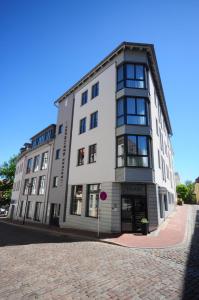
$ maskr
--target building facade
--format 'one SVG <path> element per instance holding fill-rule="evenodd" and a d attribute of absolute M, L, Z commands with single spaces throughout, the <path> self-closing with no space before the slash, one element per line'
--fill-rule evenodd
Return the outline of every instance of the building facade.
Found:
<path fill-rule="evenodd" d="M 140 221 L 144 217 L 148 218 L 151 231 L 156 229 L 175 208 L 175 184 L 173 166 L 173 153 L 170 139 L 172 131 L 153 45 L 149 44 L 138 44 L 124 42 L 55 102 L 58 112 L 54 150 L 49 178 L 49 190 L 46 200 L 45 222 L 51 224 L 59 223 L 61 227 L 75 228 L 87 230 L 98 231 L 98 225 L 101 232 L 138 232 L 142 229 Z M 108 198 L 104 201 L 100 200 L 100 194 L 103 190 Z"/>
<path fill-rule="evenodd" d="M 46 213 L 48 204 L 49 190 L 51 167 L 52 158 L 54 149 L 54 140 L 56 127 L 54 124 L 49 126 L 31 138 L 31 144 L 25 144 L 25 148 L 23 148 L 18 160 L 16 169 L 15 178 L 17 187 L 19 175 L 20 177 L 20 185 L 17 190 L 17 196 L 15 190 L 13 189 L 11 204 L 12 205 L 14 199 L 15 207 L 14 209 L 11 205 L 10 212 L 10 217 L 13 217 L 18 220 L 26 220 L 30 222 L 37 222 L 46 223 Z M 21 168 L 19 166 L 19 174 L 18 171 L 18 164 Z M 15 188 L 15 182 L 14 185 Z"/>

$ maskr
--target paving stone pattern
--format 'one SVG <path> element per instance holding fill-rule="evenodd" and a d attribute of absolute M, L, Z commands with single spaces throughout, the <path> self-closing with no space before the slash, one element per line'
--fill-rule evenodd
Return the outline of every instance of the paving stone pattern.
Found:
<path fill-rule="evenodd" d="M 171 299 L 199 299 L 199 206 L 193 206 L 190 226 L 188 233 L 188 240 L 182 245 L 166 249 L 134 249 L 93 241 L 60 237 L 41 232 L 19 228 L 13 225 L 0 223 L 0 300 L 11 299 L 15 300 L 20 299 L 88 299 L 147 299 L 152 300 Z M 9 243 L 8 234 L 11 241 L 14 236 L 14 241 Z"/>

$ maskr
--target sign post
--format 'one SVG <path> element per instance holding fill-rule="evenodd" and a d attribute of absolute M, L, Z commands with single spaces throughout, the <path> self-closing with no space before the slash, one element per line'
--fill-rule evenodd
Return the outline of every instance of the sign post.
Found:
<path fill-rule="evenodd" d="M 101 193 L 100 191 L 98 206 L 98 239 L 100 236 L 100 205 L 101 207 L 100 203 L 101 201 L 105 201 L 107 198 L 107 193 L 103 191 Z"/>

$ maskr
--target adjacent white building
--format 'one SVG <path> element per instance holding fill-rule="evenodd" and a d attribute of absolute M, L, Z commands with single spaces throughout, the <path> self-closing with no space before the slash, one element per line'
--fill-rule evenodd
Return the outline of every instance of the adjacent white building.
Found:
<path fill-rule="evenodd" d="M 49 187 L 45 197 L 43 215 L 40 221 L 52 224 L 58 224 L 62 227 L 74 228 L 97 231 L 99 212 L 100 214 L 100 232 L 137 232 L 141 231 L 140 220 L 144 217 L 148 218 L 151 230 L 156 229 L 175 208 L 175 184 L 173 168 L 173 153 L 170 139 L 172 131 L 153 45 L 124 42 L 102 61 L 55 102 L 58 109 L 58 115 L 56 129 L 56 136 L 53 143 L 52 167 L 48 169 Z M 104 201 L 99 200 L 100 191 L 106 192 L 108 198 Z M 34 178 L 33 174 L 27 175 L 23 179 Z"/>

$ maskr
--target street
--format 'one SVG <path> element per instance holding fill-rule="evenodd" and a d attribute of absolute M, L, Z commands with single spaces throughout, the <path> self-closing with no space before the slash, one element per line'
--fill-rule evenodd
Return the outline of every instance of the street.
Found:
<path fill-rule="evenodd" d="M 139 249 L 127 248 L 100 242 L 69 237 L 45 231 L 24 228 L 23 226 L 0 222 L 0 299 L 70 299 L 152 299 L 199 299 L 199 206 L 192 206 L 192 223 L 189 227 L 187 243 L 175 247 L 164 249 Z"/>

